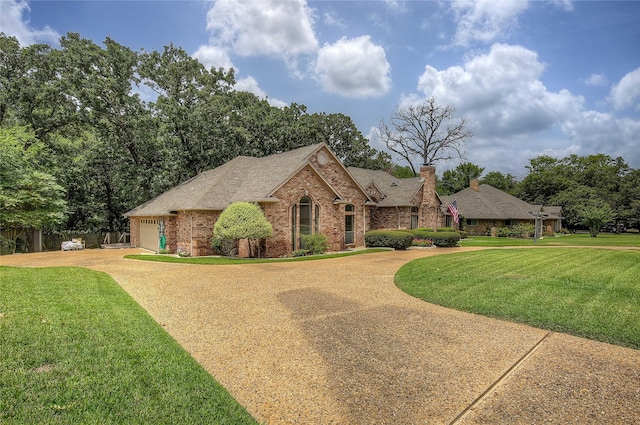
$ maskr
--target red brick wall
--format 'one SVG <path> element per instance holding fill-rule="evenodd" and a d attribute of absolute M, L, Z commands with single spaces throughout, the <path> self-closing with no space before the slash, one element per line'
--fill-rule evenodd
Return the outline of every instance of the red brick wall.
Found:
<path fill-rule="evenodd" d="M 139 237 L 139 222 L 140 218 L 136 217 L 130 217 L 130 242 L 132 247 L 137 247 L 139 243 L 138 239 Z"/>
<path fill-rule="evenodd" d="M 420 206 L 419 227 L 426 228 L 430 228 L 434 230 L 442 226 L 443 220 L 443 216 L 440 207 L 441 203 L 436 192 L 436 186 L 435 167 L 427 165 L 420 168 L 420 174 L 424 179 L 423 194 Z"/>
<path fill-rule="evenodd" d="M 175 220 L 175 225 L 167 227 L 166 231 L 171 228 L 175 229 L 175 249 L 187 252 L 192 256 L 204 256 L 213 254 L 210 244 L 213 236 L 213 230 L 215 223 L 221 212 L 219 211 L 187 211 L 185 212 L 179 212 Z M 173 234 L 167 236 L 169 242 L 173 248 Z"/>
<path fill-rule="evenodd" d="M 319 206 L 319 232 L 327 237 L 330 251 L 345 250 L 344 239 L 345 204 L 333 204 L 336 195 L 328 185 L 332 186 L 346 202 L 351 203 L 354 207 L 355 226 L 354 239 L 354 246 L 363 246 L 366 222 L 366 214 L 364 204 L 366 197 L 329 151 L 323 149 L 327 162 L 321 165 L 317 160 L 317 155 L 310 159 L 314 168 L 306 166 L 275 192 L 274 196 L 281 201 L 273 204 L 265 204 L 264 208 L 266 216 L 274 228 L 273 237 L 267 240 L 267 256 L 276 257 L 289 254 L 293 249 L 291 242 L 291 222 L 292 206 L 298 203 L 303 196 L 308 196 L 312 201 L 312 215 L 315 221 L 315 204 Z M 296 239 L 299 239 L 300 231 L 296 228 Z M 300 210 L 298 206 L 298 219 Z M 315 229 L 315 223 L 311 226 Z"/>

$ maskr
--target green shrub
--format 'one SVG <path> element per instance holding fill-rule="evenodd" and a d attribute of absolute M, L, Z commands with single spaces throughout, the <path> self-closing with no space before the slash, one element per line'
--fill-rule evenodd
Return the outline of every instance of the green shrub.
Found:
<path fill-rule="evenodd" d="M 511 233 L 511 232 L 510 228 L 506 227 L 500 227 L 496 228 L 496 237 L 510 237 Z"/>
<path fill-rule="evenodd" d="M 433 239 L 433 244 L 437 247 L 455 247 L 460 239 L 460 234 L 456 232 L 435 232 Z"/>
<path fill-rule="evenodd" d="M 534 226 L 531 224 L 519 224 L 514 226 L 506 227 L 500 227 L 496 228 L 496 237 L 504 237 L 525 238 L 530 236 L 528 235 L 534 231 Z"/>
<path fill-rule="evenodd" d="M 469 234 L 468 232 L 462 230 L 458 230 L 457 233 L 459 233 L 462 240 L 463 239 L 467 239 Z"/>
<path fill-rule="evenodd" d="M 367 247 L 386 247 L 400 250 L 404 250 L 411 246 L 415 236 L 410 231 L 395 230 L 374 230 L 366 233 L 365 236 L 365 243 Z"/>
<path fill-rule="evenodd" d="M 442 227 L 437 229 L 437 232 L 457 232 L 457 230 L 453 228 L 449 227 Z"/>
<path fill-rule="evenodd" d="M 219 255 L 226 256 L 236 256 L 238 252 L 238 242 L 234 240 L 230 239 L 223 238 L 215 234 L 211 241 L 211 246 L 214 252 Z"/>
<path fill-rule="evenodd" d="M 431 239 L 435 233 L 433 230 L 425 228 L 419 228 L 417 229 L 413 229 L 409 231 L 409 232 L 413 234 L 415 238 L 420 239 Z"/>
<path fill-rule="evenodd" d="M 310 254 L 315 255 L 321 254 L 325 253 L 328 249 L 328 245 L 327 238 L 324 234 L 317 233 L 313 235 L 302 235 L 302 242 L 305 250 L 309 251 Z"/>
<path fill-rule="evenodd" d="M 310 251 L 305 249 L 300 249 L 292 251 L 291 256 L 292 257 L 303 257 L 309 255 L 310 255 Z"/>

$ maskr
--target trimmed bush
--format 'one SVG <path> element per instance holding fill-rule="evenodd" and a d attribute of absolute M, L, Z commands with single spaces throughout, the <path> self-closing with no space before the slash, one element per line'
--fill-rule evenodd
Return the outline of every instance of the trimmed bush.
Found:
<path fill-rule="evenodd" d="M 457 230 L 453 228 L 449 227 L 442 227 L 437 229 L 437 232 L 457 232 Z"/>
<path fill-rule="evenodd" d="M 325 253 L 328 249 L 328 245 L 327 238 L 324 234 L 317 233 L 313 235 L 303 235 L 302 238 L 303 245 L 305 250 L 309 251 L 310 255 L 316 255 Z"/>
<path fill-rule="evenodd" d="M 408 232 L 412 233 L 416 239 L 432 239 L 432 238 L 435 233 L 433 230 L 425 228 L 419 228 L 417 229 L 413 229 L 409 231 Z"/>
<path fill-rule="evenodd" d="M 366 233 L 365 236 L 365 243 L 367 247 L 384 247 L 393 248 L 399 250 L 404 250 L 411 246 L 415 235 L 408 231 L 396 230 L 374 230 Z"/>
<path fill-rule="evenodd" d="M 437 247 L 455 247 L 460 239 L 460 234 L 456 232 L 435 232 L 433 238 L 433 244 Z"/>
<path fill-rule="evenodd" d="M 469 234 L 468 232 L 461 230 L 460 230 L 456 232 L 460 234 L 461 239 L 467 239 Z"/>
<path fill-rule="evenodd" d="M 503 237 L 524 238 L 528 237 L 534 230 L 534 226 L 531 224 L 520 224 L 515 226 L 507 227 L 502 227 L 496 228 L 496 237 Z"/>
<path fill-rule="evenodd" d="M 417 229 L 412 229 L 412 231 L 422 231 L 433 232 L 435 231 L 431 228 L 415 228 Z"/>

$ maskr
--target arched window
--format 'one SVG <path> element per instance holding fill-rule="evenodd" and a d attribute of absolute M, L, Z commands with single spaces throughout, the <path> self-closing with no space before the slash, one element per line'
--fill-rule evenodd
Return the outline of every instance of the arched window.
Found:
<path fill-rule="evenodd" d="M 349 204 L 345 206 L 345 244 L 354 244 L 355 215 L 355 210 L 353 205 Z"/>
<path fill-rule="evenodd" d="M 299 205 L 300 207 L 300 221 L 299 225 L 300 229 L 300 236 L 311 235 L 312 233 L 312 206 L 311 199 L 307 196 L 305 196 L 300 199 Z"/>
<path fill-rule="evenodd" d="M 320 229 L 320 208 L 318 204 L 315 204 L 309 196 L 305 195 L 299 200 L 297 204 L 292 205 L 291 210 L 291 250 L 304 249 L 303 238 L 304 236 L 319 233 Z"/>
<path fill-rule="evenodd" d="M 292 207 L 291 212 L 291 238 L 292 250 L 295 250 L 296 244 L 296 237 L 297 231 L 296 233 L 297 225 L 297 206 L 295 203 Z"/>

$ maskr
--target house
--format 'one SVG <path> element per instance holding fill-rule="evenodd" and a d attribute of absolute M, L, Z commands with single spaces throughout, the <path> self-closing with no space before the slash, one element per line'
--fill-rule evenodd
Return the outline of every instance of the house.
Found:
<path fill-rule="evenodd" d="M 202 173 L 126 213 L 130 220 L 131 244 L 158 252 L 161 238 L 169 252 L 184 251 L 196 256 L 213 254 L 210 244 L 215 222 L 223 210 L 232 203 L 241 201 L 258 203 L 274 229 L 273 236 L 265 241 L 265 256 L 279 257 L 301 248 L 301 236 L 321 233 L 327 237 L 330 250 L 337 251 L 352 247 L 364 246 L 364 235 L 367 230 L 386 228 L 439 227 L 444 218 L 440 208 L 442 203 L 435 191 L 435 167 L 421 167 L 421 177 L 410 179 L 398 179 L 384 172 L 345 167 L 325 143 L 321 143 L 261 158 L 240 156 L 219 167 Z"/>
<path fill-rule="evenodd" d="M 467 232 L 472 235 L 495 235 L 495 228 L 506 227 L 522 224 L 535 224 L 534 213 L 542 216 L 542 232 L 555 232 L 561 230 L 561 206 L 550 206 L 532 205 L 487 184 L 480 185 L 478 180 L 470 180 L 470 187 L 449 196 L 442 196 L 443 212 L 446 216 L 445 223 L 451 227 L 451 215 L 443 210 L 455 200 L 459 214 L 466 221 L 462 224 Z"/>

